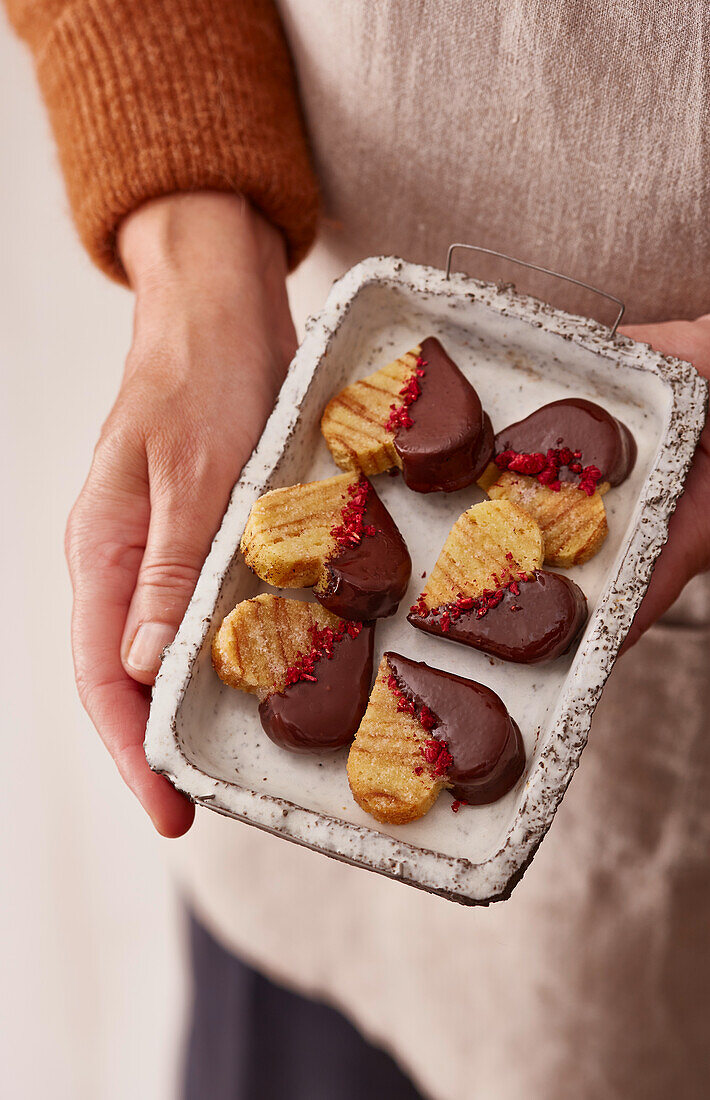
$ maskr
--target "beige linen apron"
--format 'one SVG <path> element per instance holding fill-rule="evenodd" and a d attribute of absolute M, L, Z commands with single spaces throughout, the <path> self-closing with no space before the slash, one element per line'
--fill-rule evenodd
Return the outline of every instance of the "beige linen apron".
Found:
<path fill-rule="evenodd" d="M 688 1100 L 710 1095 L 710 737 L 708 732 L 710 601 L 705 577 L 691 585 L 670 616 L 619 663 L 603 696 L 582 763 L 548 836 L 510 901 L 485 909 L 465 909 L 314 854 L 203 811 L 189 838 L 172 848 L 180 879 L 202 918 L 223 942 L 286 983 L 336 1003 L 373 1039 L 386 1045 L 436 1100 L 655 1100 L 673 1095 Z M 319 245 L 291 282 L 298 320 L 321 305 L 330 279 L 367 254 L 392 253 L 440 266 L 451 239 L 469 240 L 568 272 L 624 297 L 631 322 L 694 316 L 710 310 L 708 66 L 710 6 L 698 0 L 669 4 L 608 0 L 501 0 L 500 4 L 457 0 L 282 0 L 281 7 L 297 69 L 327 216 Z M 476 274 L 509 278 L 566 308 L 604 316 L 599 304 L 579 291 L 477 263 Z"/>

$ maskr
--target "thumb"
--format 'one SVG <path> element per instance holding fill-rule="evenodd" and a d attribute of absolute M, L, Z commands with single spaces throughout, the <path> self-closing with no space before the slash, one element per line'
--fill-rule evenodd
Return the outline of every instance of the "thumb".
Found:
<path fill-rule="evenodd" d="M 220 520 L 226 500 L 208 502 L 182 498 L 178 500 L 171 496 L 160 496 L 153 504 L 147 541 L 127 619 L 121 647 L 121 656 L 124 669 L 134 679 L 144 684 L 152 684 L 159 669 L 163 651 L 173 640 L 191 597 L 203 563 Z"/>

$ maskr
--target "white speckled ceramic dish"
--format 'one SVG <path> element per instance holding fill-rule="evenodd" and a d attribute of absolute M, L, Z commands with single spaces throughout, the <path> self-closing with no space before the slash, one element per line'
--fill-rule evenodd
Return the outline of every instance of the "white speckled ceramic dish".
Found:
<path fill-rule="evenodd" d="M 359 264 L 334 285 L 322 313 L 311 321 L 264 434 L 239 480 L 177 638 L 166 654 L 155 688 L 145 745 L 148 762 L 196 802 L 329 855 L 464 903 L 485 903 L 508 896 L 548 829 L 585 746 L 595 705 L 648 582 L 705 419 L 707 385 L 689 364 L 663 357 L 588 320 L 568 315 L 507 289 L 390 258 L 373 258 Z M 451 798 L 444 794 L 426 817 L 408 826 L 384 828 L 360 810 L 350 795 L 345 772 L 346 752 L 330 758 L 292 756 L 273 745 L 262 731 L 254 698 L 224 686 L 211 668 L 210 641 L 221 619 L 236 603 L 266 589 L 243 563 L 237 548 L 251 505 L 266 490 L 336 473 L 318 426 L 324 404 L 343 386 L 393 359 L 428 335 L 436 335 L 476 387 L 497 430 L 556 397 L 579 396 L 597 401 L 630 427 L 638 443 L 638 461 L 629 479 L 605 497 L 611 531 L 599 555 L 569 573 L 587 593 L 591 616 L 576 653 L 546 665 L 527 667 L 508 664 L 413 629 L 405 617 L 457 516 L 483 495 L 474 487 L 452 495 L 411 493 L 399 478 L 378 477 L 375 486 L 406 538 L 413 560 L 413 581 L 396 617 L 377 624 L 375 665 L 386 648 L 486 683 L 500 695 L 522 729 L 529 760 L 520 784 L 497 804 L 451 812 Z M 309 591 L 288 593 L 307 600 Z"/>

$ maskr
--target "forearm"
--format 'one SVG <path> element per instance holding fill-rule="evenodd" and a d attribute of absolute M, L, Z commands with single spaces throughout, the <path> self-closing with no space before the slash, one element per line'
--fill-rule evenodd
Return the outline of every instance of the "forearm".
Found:
<path fill-rule="evenodd" d="M 313 240 L 317 211 L 317 189 L 309 159 L 289 54 L 276 11 L 270 0 L 24 0 L 5 0 L 12 22 L 33 51 L 40 85 L 52 122 L 73 215 L 83 241 L 93 259 L 113 277 L 125 278 L 116 242 L 118 228 L 125 217 L 147 200 L 173 192 L 211 190 L 241 193 L 285 235 L 289 265 L 297 263 Z"/>
<path fill-rule="evenodd" d="M 130 286 L 136 293 L 134 350 L 127 363 L 128 371 L 136 361 L 135 348 L 147 342 L 180 341 L 181 318 L 188 318 L 191 327 L 197 313 L 205 333 L 234 328 L 235 362 L 213 364 L 218 374 L 214 384 L 223 391 L 240 379 L 245 360 L 255 358 L 244 351 L 240 340 L 248 316 L 271 315 L 270 357 L 259 356 L 262 372 L 250 374 L 250 387 L 263 393 L 265 410 L 269 409 L 283 380 L 285 369 L 295 349 L 295 333 L 289 311 L 285 280 L 287 272 L 286 249 L 282 235 L 242 197 L 211 192 L 172 195 L 145 203 L 123 221 L 118 234 L 118 249 Z M 198 374 L 204 367 L 189 354 L 166 357 L 166 368 L 174 374 L 179 365 Z"/>

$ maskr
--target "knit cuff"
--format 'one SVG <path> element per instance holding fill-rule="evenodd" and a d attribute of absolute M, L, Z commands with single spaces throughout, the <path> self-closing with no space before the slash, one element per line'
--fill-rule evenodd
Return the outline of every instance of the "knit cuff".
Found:
<path fill-rule="evenodd" d="M 116 249 L 116 232 L 121 219 L 146 200 L 173 192 L 208 189 L 241 193 L 285 234 L 290 266 L 295 266 L 313 241 L 317 214 L 317 188 L 309 159 L 290 58 L 275 8 L 266 0 L 81 0 L 67 8 L 48 30 L 36 52 L 38 75 L 57 141 L 71 207 L 82 240 L 95 262 L 112 277 L 126 280 Z"/>

